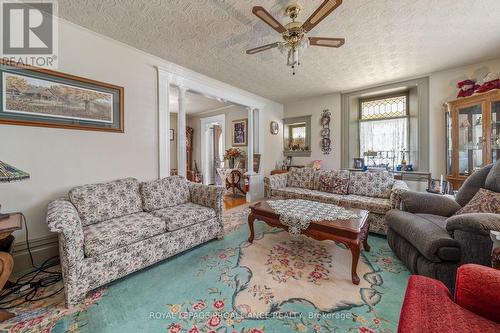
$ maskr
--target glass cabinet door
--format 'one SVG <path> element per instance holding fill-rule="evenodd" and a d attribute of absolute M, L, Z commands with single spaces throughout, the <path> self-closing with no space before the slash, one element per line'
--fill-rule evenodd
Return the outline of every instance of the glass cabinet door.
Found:
<path fill-rule="evenodd" d="M 491 162 L 495 162 L 500 159 L 500 101 L 496 101 L 491 104 L 492 115 L 491 113 Z"/>
<path fill-rule="evenodd" d="M 482 109 L 481 105 L 475 105 L 475 106 L 459 109 L 458 116 L 458 165 L 459 175 L 464 176 L 470 175 L 473 171 L 483 167 L 483 151 L 484 139 L 483 126 Z"/>

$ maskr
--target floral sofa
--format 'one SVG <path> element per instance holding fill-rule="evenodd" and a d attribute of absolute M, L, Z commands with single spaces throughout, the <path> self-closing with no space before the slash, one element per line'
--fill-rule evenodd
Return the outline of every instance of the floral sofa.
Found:
<path fill-rule="evenodd" d="M 272 175 L 264 178 L 266 198 L 304 199 L 329 203 L 349 208 L 365 209 L 369 211 L 370 231 L 379 234 L 386 235 L 387 227 L 385 220 L 385 214 L 393 208 L 399 208 L 401 200 L 400 194 L 409 189 L 403 181 L 395 180 L 391 174 L 386 172 L 350 172 L 346 170 L 316 171 L 311 168 L 291 168 L 288 173 Z"/>
<path fill-rule="evenodd" d="M 66 305 L 70 307 L 80 303 L 84 298 L 87 292 L 200 244 L 223 235 L 222 218 L 222 188 L 192 183 L 179 176 L 171 176 L 163 179 L 142 183 L 132 177 L 110 182 L 76 187 L 70 191 L 67 199 L 59 199 L 49 203 L 46 221 L 50 230 L 59 234 L 59 247 L 65 290 Z"/>

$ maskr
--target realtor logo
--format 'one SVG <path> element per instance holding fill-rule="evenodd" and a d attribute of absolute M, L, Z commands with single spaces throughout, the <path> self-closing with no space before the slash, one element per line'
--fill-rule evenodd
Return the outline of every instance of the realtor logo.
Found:
<path fill-rule="evenodd" d="M 2 31 L 1 35 L 2 39 L 2 57 L 10 61 L 40 67 L 55 67 L 57 44 L 57 32 L 56 11 L 57 7 L 55 2 L 51 1 L 34 2 L 16 1 L 16 2 L 2 0 L 1 5 Z"/>

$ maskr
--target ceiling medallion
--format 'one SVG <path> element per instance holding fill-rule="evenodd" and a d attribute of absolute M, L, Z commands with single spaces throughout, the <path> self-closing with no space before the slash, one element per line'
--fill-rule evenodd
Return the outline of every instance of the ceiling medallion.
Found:
<path fill-rule="evenodd" d="M 285 13 L 292 21 L 284 26 L 279 22 L 268 12 L 262 6 L 254 6 L 252 12 L 276 31 L 281 34 L 284 41 L 276 42 L 251 49 L 246 51 L 247 54 L 254 54 L 277 47 L 281 52 L 287 55 L 287 66 L 291 66 L 293 75 L 295 75 L 297 66 L 300 66 L 300 58 L 304 50 L 311 45 L 313 46 L 332 47 L 337 48 L 341 46 L 345 43 L 345 38 L 306 37 L 306 34 L 342 4 L 342 0 L 325 0 L 311 16 L 303 23 L 296 20 L 302 9 L 302 6 L 295 2 L 285 7 Z"/>

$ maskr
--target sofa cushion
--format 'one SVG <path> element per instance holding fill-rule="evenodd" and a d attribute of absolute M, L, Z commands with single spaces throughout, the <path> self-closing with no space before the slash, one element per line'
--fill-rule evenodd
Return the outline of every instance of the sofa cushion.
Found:
<path fill-rule="evenodd" d="M 148 212 L 168 207 L 170 207 L 186 203 L 190 201 L 190 194 L 188 184 L 184 177 L 180 176 L 171 176 L 162 179 L 146 182 L 141 184 L 140 191 L 142 198 L 144 210 Z"/>
<path fill-rule="evenodd" d="M 348 194 L 349 178 L 349 170 L 329 170 L 327 171 L 316 171 L 314 175 L 314 189 L 325 192 L 340 194 Z"/>
<path fill-rule="evenodd" d="M 89 225 L 83 228 L 84 236 L 84 252 L 87 257 L 94 257 L 114 250 L 166 232 L 166 227 L 164 222 L 159 218 L 144 212 L 143 212 L 116 218 L 102 222 Z"/>
<path fill-rule="evenodd" d="M 459 215 L 473 213 L 485 213 L 500 214 L 500 193 L 495 192 L 491 191 L 481 188 L 469 202 L 454 215 Z"/>
<path fill-rule="evenodd" d="M 390 199 L 369 197 L 350 194 L 352 195 L 346 195 L 341 197 L 340 201 L 340 205 L 349 208 L 356 208 L 370 211 L 371 212 L 379 214 L 384 214 L 392 209 Z"/>
<path fill-rule="evenodd" d="M 456 252 L 461 250 L 458 241 L 452 238 L 446 230 L 446 217 L 427 214 L 415 214 L 393 209 L 386 214 L 386 221 L 388 226 L 409 242 L 424 256 L 430 261 L 435 262 L 448 261 L 450 256 L 446 255 L 445 259 L 439 256 L 446 252 L 449 253 L 449 249 L 439 251 L 442 247 L 451 248 L 457 248 Z M 459 251 L 457 256 L 459 259 Z"/>
<path fill-rule="evenodd" d="M 287 181 L 287 186 L 292 187 L 296 187 L 309 189 L 313 189 L 314 183 L 314 176 L 315 172 L 314 169 L 308 167 L 302 168 L 296 168 L 292 167 L 289 171 Z"/>
<path fill-rule="evenodd" d="M 86 185 L 73 188 L 69 193 L 69 199 L 76 208 L 78 212 L 83 225 L 84 226 L 143 211 L 142 210 L 142 203 L 139 191 L 139 182 L 133 178 L 127 178 L 110 182 Z"/>
<path fill-rule="evenodd" d="M 211 219 L 216 218 L 216 210 L 189 202 L 187 203 L 165 208 L 151 212 L 155 216 L 161 218 L 165 223 L 168 231 L 172 231 L 192 225 L 201 222 Z"/>
<path fill-rule="evenodd" d="M 363 196 L 383 198 L 390 198 L 391 190 L 394 183 L 394 179 L 393 175 L 386 172 L 352 172 L 350 175 L 349 194 L 361 195 Z"/>
<path fill-rule="evenodd" d="M 272 197 L 279 197 L 285 199 L 300 199 L 316 201 L 325 202 L 323 203 L 339 204 L 341 199 L 343 195 L 325 192 L 309 189 L 293 187 L 287 187 L 283 188 L 277 189 L 272 189 Z"/>

